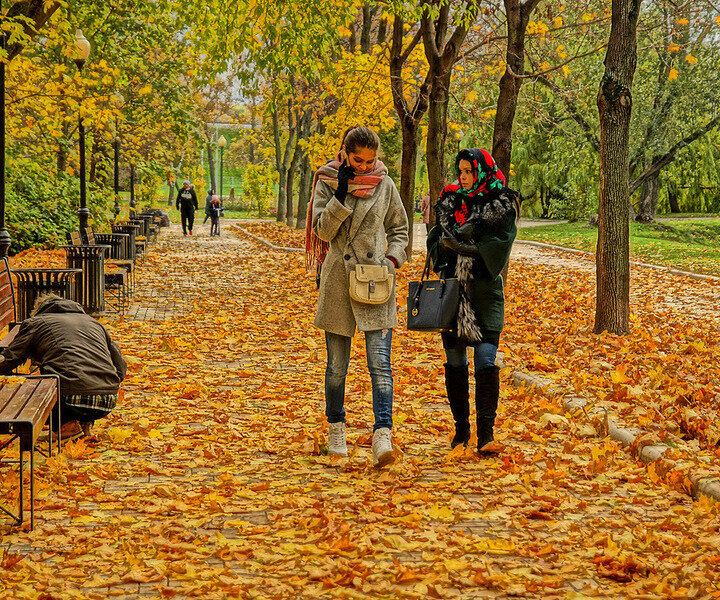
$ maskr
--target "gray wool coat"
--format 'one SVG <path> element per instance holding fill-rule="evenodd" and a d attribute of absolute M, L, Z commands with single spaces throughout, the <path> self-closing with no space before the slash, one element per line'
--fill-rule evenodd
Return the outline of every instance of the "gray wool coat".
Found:
<path fill-rule="evenodd" d="M 363 304 L 351 299 L 349 293 L 349 274 L 356 264 L 387 265 L 392 273 L 396 269 L 387 257 L 392 256 L 401 267 L 407 258 L 405 251 L 408 241 L 408 222 L 405 210 L 395 185 L 390 177 L 386 176 L 376 187 L 374 194 L 368 198 L 360 198 L 348 193 L 343 204 L 335 198 L 332 188 L 322 180 L 318 181 L 313 200 L 313 230 L 319 238 L 330 243 L 330 248 L 322 266 L 318 305 L 314 325 L 328 332 L 349 337 L 353 336 L 356 330 L 367 331 L 390 329 L 397 325 L 397 310 L 394 289 L 389 301 L 380 305 Z"/>

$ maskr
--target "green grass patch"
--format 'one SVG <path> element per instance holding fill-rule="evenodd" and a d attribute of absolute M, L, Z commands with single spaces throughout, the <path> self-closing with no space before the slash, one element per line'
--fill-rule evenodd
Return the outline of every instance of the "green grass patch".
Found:
<path fill-rule="evenodd" d="M 643 224 L 634 222 L 630 222 L 630 250 L 632 259 L 689 271 L 720 276 L 720 218 L 706 219 L 683 218 L 669 222 Z M 518 238 L 594 252 L 597 244 L 598 229 L 582 223 L 565 223 L 561 224 L 521 228 L 518 233 Z"/>

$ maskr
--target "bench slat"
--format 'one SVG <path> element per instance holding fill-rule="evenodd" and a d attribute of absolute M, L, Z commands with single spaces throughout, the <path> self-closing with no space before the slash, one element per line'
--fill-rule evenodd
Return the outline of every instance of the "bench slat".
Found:
<path fill-rule="evenodd" d="M 16 392 L 20 389 L 20 385 L 4 385 L 0 390 L 0 420 L 8 420 L 14 418 L 19 409 L 13 402 Z"/>
<path fill-rule="evenodd" d="M 32 395 L 18 416 L 17 420 L 25 420 L 32 424 L 32 442 L 26 442 L 29 444 L 34 444 L 50 414 L 57 400 L 57 389 L 54 379 L 37 379 L 33 381 L 39 382 Z M 31 447 L 28 445 L 25 449 L 29 451 Z"/>
<path fill-rule="evenodd" d="M 10 329 L 10 330 L 0 341 L 0 349 L 7 348 L 10 344 L 16 337 L 20 330 L 20 326 L 17 325 Z"/>

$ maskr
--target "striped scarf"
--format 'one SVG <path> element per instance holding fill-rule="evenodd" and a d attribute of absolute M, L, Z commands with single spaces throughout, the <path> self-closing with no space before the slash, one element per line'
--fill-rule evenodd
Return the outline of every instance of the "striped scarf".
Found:
<path fill-rule="evenodd" d="M 338 186 L 338 170 L 342 163 L 339 153 L 336 158 L 317 170 L 314 177 L 312 192 L 307 212 L 305 244 L 306 264 L 307 269 L 322 265 L 329 248 L 329 243 L 320 239 L 313 231 L 313 208 L 315 193 L 318 181 L 323 180 L 335 191 Z M 360 198 L 370 198 L 374 193 L 376 187 L 388 173 L 387 167 L 378 159 L 369 173 L 355 175 L 348 185 L 348 193 Z"/>

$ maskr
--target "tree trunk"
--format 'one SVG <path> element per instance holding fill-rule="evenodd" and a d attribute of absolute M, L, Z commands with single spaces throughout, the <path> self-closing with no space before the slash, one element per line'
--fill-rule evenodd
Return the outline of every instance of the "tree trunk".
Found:
<path fill-rule="evenodd" d="M 426 155 L 430 192 L 430 197 L 435 199 L 439 198 L 446 183 L 447 177 L 445 155 L 445 146 L 447 134 L 447 118 L 449 98 L 449 85 L 452 73 L 449 71 L 441 76 L 435 73 L 429 96 L 428 123 L 426 146 Z M 431 206 L 431 223 L 434 223 L 434 206 Z"/>
<path fill-rule="evenodd" d="M 400 186 L 399 192 L 409 221 L 408 242 L 406 249 L 406 253 L 409 261 L 412 255 L 414 234 L 414 207 L 418 143 L 417 126 L 414 124 L 403 124 L 402 131 L 402 150 L 401 163 Z"/>
<path fill-rule="evenodd" d="M 216 194 L 218 189 L 216 185 L 215 162 L 213 149 L 215 148 L 208 138 L 206 142 L 206 148 L 208 159 L 208 169 L 210 177 L 211 188 Z"/>
<path fill-rule="evenodd" d="M 293 201 L 294 193 L 293 191 L 295 174 L 304 158 L 305 154 L 300 142 L 309 136 L 311 111 L 306 111 L 301 115 L 299 111 L 295 114 L 296 132 L 296 141 L 292 159 L 289 168 L 287 178 L 287 207 L 286 223 L 289 227 L 293 227 Z"/>
<path fill-rule="evenodd" d="M 371 40 L 372 20 L 374 12 L 369 5 L 365 4 L 362 8 L 362 15 L 363 21 L 361 33 L 360 46 L 361 52 L 365 54 L 370 54 L 371 48 Z"/>
<path fill-rule="evenodd" d="M 285 194 L 286 188 L 287 175 L 282 155 L 280 135 L 280 126 L 277 108 L 272 112 L 273 124 L 273 130 L 276 158 L 276 169 L 278 173 L 278 189 L 277 210 L 276 221 L 281 222 L 285 221 L 286 205 L 286 198 Z"/>
<path fill-rule="evenodd" d="M 415 182 L 418 147 L 418 130 L 419 124 L 428 108 L 429 72 L 425 81 L 421 86 L 411 110 L 405 95 L 402 69 L 407 59 L 420 40 L 420 32 L 417 33 L 407 47 L 403 51 L 404 29 L 404 20 L 399 16 L 395 16 L 393 24 L 390 53 L 390 81 L 394 104 L 401 125 L 402 137 L 402 145 L 400 188 L 399 192 L 408 218 L 409 225 L 408 236 L 409 240 L 406 252 L 409 260 L 412 255 L 414 228 L 414 210 Z"/>
<path fill-rule="evenodd" d="M 450 83 L 452 78 L 452 68 L 457 59 L 460 48 L 477 14 L 478 4 L 473 0 L 469 0 L 465 3 L 464 14 L 455 30 L 449 36 L 450 4 L 441 4 L 437 13 L 437 18 L 433 19 L 430 0 L 425 0 L 421 24 L 422 37 L 425 54 L 429 65 L 429 100 L 426 154 L 431 198 L 438 198 L 444 186 L 446 177 L 445 160 L 445 144 L 447 132 L 447 119 Z M 434 223 L 434 208 L 431 203 L 431 224 Z"/>
<path fill-rule="evenodd" d="M 60 142 L 57 149 L 56 158 L 57 171 L 58 175 L 66 172 L 67 166 L 67 161 L 68 155 L 67 150 L 64 144 Z"/>
<path fill-rule="evenodd" d="M 273 113 L 273 127 L 276 155 L 276 166 L 278 173 L 278 185 L 277 222 L 285 222 L 287 218 L 289 212 L 292 220 L 292 204 L 288 211 L 288 202 L 292 202 L 292 198 L 288 199 L 287 188 L 288 172 L 293 155 L 296 142 L 297 130 L 297 122 L 293 122 L 292 100 L 288 100 L 288 136 L 284 148 L 284 153 L 281 146 L 279 117 L 276 109 Z"/>
<path fill-rule="evenodd" d="M 652 222 L 655 218 L 657 211 L 659 196 L 659 174 L 656 174 L 644 180 L 641 190 L 641 195 L 635 220 L 639 222 Z"/>
<path fill-rule="evenodd" d="M 250 122 L 251 130 L 254 134 L 257 129 L 257 108 L 255 96 L 251 96 L 250 113 Z M 249 164 L 253 165 L 256 164 L 255 151 L 255 135 L 250 136 L 250 141 L 248 151 L 248 156 Z"/>
<path fill-rule="evenodd" d="M 383 17 L 380 21 L 378 28 L 377 39 L 377 44 L 381 45 L 385 43 L 387 36 L 387 26 L 388 24 L 387 19 Z"/>
<path fill-rule="evenodd" d="M 518 97 L 523 80 L 520 76 L 524 75 L 526 29 L 532 12 L 540 0 L 504 0 L 507 20 L 507 31 L 508 37 L 506 55 L 507 67 L 500 81 L 496 115 L 494 125 L 492 154 L 498 167 L 503 172 L 509 183 L 512 149 L 512 132 L 517 106 Z"/>
<path fill-rule="evenodd" d="M 597 101 L 600 119 L 600 150 L 599 225 L 596 261 L 597 289 L 594 333 L 607 332 L 620 335 L 628 333 L 630 308 L 629 297 L 630 272 L 629 263 L 629 129 L 632 110 L 632 85 L 637 59 L 637 24 L 642 0 L 612 0 L 612 18 L 611 29 L 605 61 L 605 71 L 599 87 Z"/>
<path fill-rule="evenodd" d="M 301 230 L 306 228 L 307 213 L 310 197 L 312 190 L 313 173 L 311 168 L 309 154 L 305 153 L 300 168 L 300 179 L 298 205 L 296 228 Z"/>

